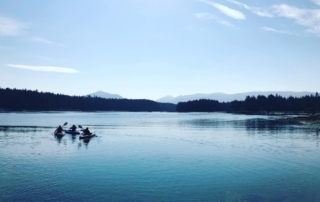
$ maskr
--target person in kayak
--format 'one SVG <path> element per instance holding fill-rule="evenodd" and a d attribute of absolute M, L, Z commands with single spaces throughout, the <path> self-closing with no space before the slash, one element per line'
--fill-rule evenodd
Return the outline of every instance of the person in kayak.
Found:
<path fill-rule="evenodd" d="M 62 133 L 63 129 L 60 124 L 59 127 L 54 131 L 57 133 Z"/>
<path fill-rule="evenodd" d="M 71 127 L 70 126 L 70 130 L 74 131 L 78 128 L 74 125 Z"/>
<path fill-rule="evenodd" d="M 88 126 L 87 128 L 83 130 L 84 135 L 90 135 L 93 134 L 89 131 Z"/>

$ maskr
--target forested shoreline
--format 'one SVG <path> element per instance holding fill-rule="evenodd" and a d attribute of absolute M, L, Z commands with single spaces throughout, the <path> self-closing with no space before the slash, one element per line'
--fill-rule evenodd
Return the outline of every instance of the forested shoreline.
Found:
<path fill-rule="evenodd" d="M 177 104 L 177 112 L 225 112 L 247 114 L 268 114 L 277 112 L 290 113 L 296 114 L 299 113 L 307 113 L 314 114 L 320 111 L 320 97 L 318 93 L 314 95 L 309 95 L 297 98 L 298 97 L 290 97 L 286 98 L 278 95 L 260 96 L 247 96 L 244 101 L 220 102 L 215 100 L 211 100 L 203 99 L 185 102 L 181 102 Z"/>
<path fill-rule="evenodd" d="M 108 99 L 96 97 L 84 96 L 71 96 L 46 92 L 41 92 L 23 89 L 21 91 L 20 89 L 0 88 L 0 110 L 7 111 L 119 111 L 144 112 L 151 111 L 158 112 L 162 111 L 167 112 L 172 112 L 176 111 L 176 105 L 168 103 L 159 103 L 154 101 L 143 99 Z"/>
<path fill-rule="evenodd" d="M 202 99 L 185 102 L 179 102 L 177 105 L 169 103 L 159 103 L 151 100 L 143 99 L 109 99 L 87 96 L 71 96 L 46 92 L 41 92 L 31 90 L 21 89 L 0 88 L 0 110 L 5 111 L 110 111 L 153 112 L 151 111 L 158 112 L 162 111 L 165 112 L 223 112 L 247 114 L 270 114 L 278 112 L 298 114 L 296 113 L 305 113 L 314 114 L 320 111 L 320 97 L 318 93 L 301 97 L 290 97 L 286 98 L 278 95 L 261 96 L 247 96 L 245 100 L 240 101 L 222 102 L 215 100 Z"/>

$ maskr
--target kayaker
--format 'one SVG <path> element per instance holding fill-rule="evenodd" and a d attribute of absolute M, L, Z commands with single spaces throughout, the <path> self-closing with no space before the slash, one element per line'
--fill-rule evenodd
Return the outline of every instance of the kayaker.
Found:
<path fill-rule="evenodd" d="M 74 125 L 73 126 L 69 128 L 73 131 L 74 131 L 78 128 Z"/>
<path fill-rule="evenodd" d="M 87 128 L 83 130 L 84 135 L 91 135 L 91 133 L 88 128 L 87 126 Z"/>
<path fill-rule="evenodd" d="M 63 129 L 60 124 L 59 126 L 56 130 L 55 132 L 60 133 L 62 133 Z"/>

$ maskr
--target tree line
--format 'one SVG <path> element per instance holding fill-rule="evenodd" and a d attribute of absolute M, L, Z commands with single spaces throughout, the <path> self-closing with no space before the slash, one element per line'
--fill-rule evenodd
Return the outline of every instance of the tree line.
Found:
<path fill-rule="evenodd" d="M 229 101 L 228 103 L 222 102 L 222 103 L 218 101 L 214 100 L 204 99 L 199 99 L 201 100 L 196 100 L 185 102 L 179 102 L 177 105 L 177 112 L 223 112 L 230 111 L 231 107 L 231 103 Z"/>
<path fill-rule="evenodd" d="M 320 97 L 318 93 L 314 95 L 308 95 L 300 97 L 290 97 L 286 98 L 279 95 L 272 95 L 266 96 L 260 95 L 256 97 L 254 96 L 247 96 L 246 99 L 241 101 L 235 100 L 231 102 L 221 102 L 214 100 L 203 99 L 184 102 L 179 102 L 177 105 L 169 103 L 159 103 L 154 101 L 143 99 L 108 99 L 96 97 L 84 96 L 71 96 L 46 92 L 41 92 L 23 89 L 0 88 L 0 110 L 13 111 L 91 111 L 130 111 L 134 112 L 145 111 L 186 112 L 226 112 L 250 114 L 255 114 L 260 112 L 264 112 L 268 114 L 274 112 L 281 112 L 296 113 L 305 112 L 314 114 L 320 111 Z"/>
<path fill-rule="evenodd" d="M 305 112 L 314 114 L 320 110 L 320 97 L 318 93 L 314 95 L 308 95 L 300 97 L 291 97 L 286 98 L 279 95 L 271 95 L 267 96 L 260 95 L 256 97 L 254 96 L 247 96 L 245 100 L 241 101 L 236 100 L 229 102 L 220 102 L 213 100 L 203 99 L 185 102 L 181 102 L 177 104 L 177 111 L 180 112 L 222 112 L 220 111 L 238 113 L 252 114 L 262 112 L 264 112 L 268 114 L 272 112 L 277 112 L 298 113 Z"/>
<path fill-rule="evenodd" d="M 159 103 L 154 101 L 143 99 L 108 99 L 96 97 L 86 96 L 70 96 L 61 94 L 57 94 L 46 92 L 41 92 L 23 89 L 0 88 L 0 109 L 8 111 L 20 111 L 24 110 L 29 111 L 130 111 L 134 112 L 147 111 L 162 111 L 171 112 L 176 111 L 176 105 L 168 103 Z"/>

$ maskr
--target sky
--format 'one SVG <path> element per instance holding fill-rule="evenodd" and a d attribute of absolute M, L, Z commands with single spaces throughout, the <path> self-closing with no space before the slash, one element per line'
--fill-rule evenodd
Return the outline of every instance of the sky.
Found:
<path fill-rule="evenodd" d="M 317 92 L 320 88 L 320 0 L 165 0 L 57 0 L 53 1 L 33 0 L 26 1 L 16 0 L 0 0 L 0 87 L 34 90 L 71 95 L 84 95 L 99 91 L 118 94 L 128 99 L 148 99 L 155 100 L 168 95 L 175 96 L 199 93 L 211 93 L 220 92 L 229 94 L 256 91 L 304 91 Z"/>

